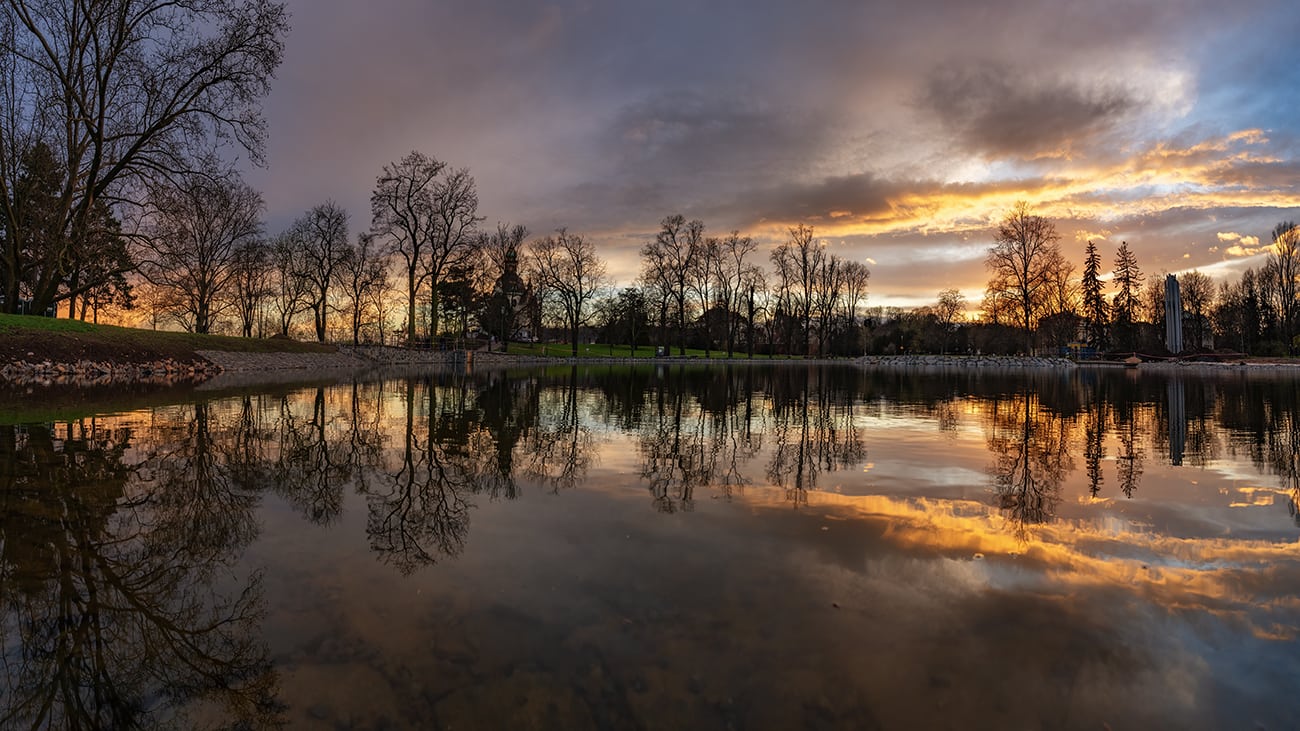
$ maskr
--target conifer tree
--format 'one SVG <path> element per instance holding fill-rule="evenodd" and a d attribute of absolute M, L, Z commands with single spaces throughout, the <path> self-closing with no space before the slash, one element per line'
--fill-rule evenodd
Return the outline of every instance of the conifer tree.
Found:
<path fill-rule="evenodd" d="M 1107 342 L 1106 332 L 1108 321 L 1107 303 L 1102 292 L 1102 286 L 1099 278 L 1101 262 L 1095 243 L 1091 240 L 1087 243 L 1082 282 L 1083 310 L 1088 345 L 1098 350 L 1105 349 Z"/>
<path fill-rule="evenodd" d="M 1116 291 L 1111 303 L 1116 339 L 1126 350 L 1134 347 L 1134 317 L 1138 307 L 1140 290 L 1143 279 L 1136 257 L 1129 248 L 1126 242 L 1122 242 L 1116 254 L 1113 282 Z"/>

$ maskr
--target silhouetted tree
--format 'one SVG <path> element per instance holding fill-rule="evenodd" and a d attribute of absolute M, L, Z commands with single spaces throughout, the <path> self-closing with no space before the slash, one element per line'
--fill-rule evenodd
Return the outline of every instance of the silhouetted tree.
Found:
<path fill-rule="evenodd" d="M 1112 283 L 1115 289 L 1111 304 L 1112 321 L 1114 325 L 1116 340 L 1122 348 L 1131 350 L 1136 346 L 1134 326 L 1139 314 L 1140 306 L 1139 300 L 1143 277 L 1136 258 L 1126 242 L 1122 242 L 1117 251 L 1114 265 Z"/>
<path fill-rule="evenodd" d="M 1279 319 L 1281 337 L 1290 353 L 1295 353 L 1298 345 L 1296 341 L 1299 324 L 1297 315 L 1300 310 L 1300 228 L 1293 222 L 1281 222 L 1272 230 L 1272 245 L 1264 268 L 1271 284 L 1270 288 L 1274 296 L 1274 307 Z"/>
<path fill-rule="evenodd" d="M 696 220 L 688 224 L 683 215 L 675 214 L 662 219 L 660 230 L 653 241 L 647 243 L 642 247 L 643 279 L 657 290 L 661 297 L 661 320 L 666 320 L 668 308 L 672 307 L 676 322 L 676 337 L 680 355 L 685 353 L 685 325 L 688 313 L 691 276 L 699 253 L 697 247 L 692 243 L 702 240 L 703 222 Z"/>
<path fill-rule="evenodd" d="M 68 275 L 74 270 L 112 272 L 115 266 L 99 267 L 86 248 L 103 231 L 97 207 L 142 203 L 143 184 L 194 169 L 193 161 L 217 144 L 233 142 L 260 162 L 265 130 L 258 105 L 281 58 L 289 21 L 283 4 L 261 0 L 231 0 L 219 3 L 125 1 L 68 3 L 51 0 L 7 0 L 0 9 L 0 76 L 0 109 L 5 117 L 0 127 L 0 225 L 6 236 L 0 285 L 8 311 L 17 311 L 17 277 L 26 276 L 36 312 L 102 284 L 87 276 L 74 283 Z M 59 193 L 42 226 L 33 229 L 11 197 L 26 169 L 18 159 L 39 142 L 51 147 Z"/>
<path fill-rule="evenodd" d="M 308 280 L 303 274 L 307 264 L 301 231 L 295 225 L 272 240 L 269 249 L 269 262 L 273 278 L 273 285 L 269 298 L 276 317 L 280 336 L 288 336 L 295 317 L 306 309 L 309 303 Z"/>
<path fill-rule="evenodd" d="M 231 290 L 231 299 L 240 322 L 241 333 L 245 337 L 253 337 L 255 327 L 259 338 L 262 333 L 263 305 L 273 290 L 271 280 L 267 275 L 270 264 L 270 246 L 266 240 L 260 237 L 244 241 L 235 251 L 232 263 Z"/>
<path fill-rule="evenodd" d="M 180 176 L 172 183 L 154 186 L 150 198 L 150 226 L 140 267 L 142 273 L 151 283 L 172 294 L 169 300 L 178 306 L 171 314 L 189 331 L 205 334 L 211 332 L 216 319 L 232 301 L 231 295 L 237 277 L 240 252 L 260 239 L 263 232 L 261 218 L 264 206 L 260 194 L 234 176 L 225 177 L 218 170 Z M 246 319 L 244 323 L 246 333 L 252 324 Z"/>
<path fill-rule="evenodd" d="M 938 302 L 935 308 L 935 315 L 943 331 L 941 350 L 945 354 L 949 337 L 960 315 L 964 312 L 966 301 L 960 291 L 954 288 L 950 288 L 940 291 L 938 298 Z"/>
<path fill-rule="evenodd" d="M 373 234 L 363 233 L 358 236 L 354 246 L 348 249 L 340 264 L 340 285 L 346 297 L 353 345 L 359 343 L 362 330 L 368 322 L 372 323 L 382 343 L 385 324 L 382 319 L 383 307 L 381 301 L 387 288 L 389 258 L 379 247 Z"/>
<path fill-rule="evenodd" d="M 330 291 L 337 282 L 339 270 L 349 251 L 348 214 L 332 200 L 314 207 L 294 223 L 297 235 L 293 239 L 301 249 L 301 268 L 298 274 L 306 281 L 306 296 L 308 305 L 313 312 L 316 339 L 323 343 L 326 338 L 331 304 Z"/>
<path fill-rule="evenodd" d="M 1006 299 L 1016 315 L 1016 324 L 1023 330 L 1026 352 L 1033 352 L 1032 336 L 1039 317 L 1045 313 L 1052 295 L 1053 276 L 1063 261 L 1057 242 L 1059 238 L 1054 225 L 1045 218 L 1030 213 L 1027 203 L 1019 202 L 1005 217 L 999 227 L 985 262 L 991 273 L 989 289 L 997 293 L 999 299 Z"/>
<path fill-rule="evenodd" d="M 1202 348 L 1205 337 L 1205 329 L 1210 311 L 1212 310 L 1215 290 L 1212 280 L 1206 275 L 1198 271 L 1194 270 L 1180 275 L 1178 279 L 1183 306 L 1190 319 L 1187 325 L 1187 340 L 1190 345 L 1189 350 Z"/>
<path fill-rule="evenodd" d="M 535 279 L 543 289 L 545 301 L 556 307 L 565 326 L 569 330 L 573 356 L 577 356 L 580 329 L 588 324 L 593 314 L 592 302 L 607 285 L 605 262 L 600 259 L 593 244 L 579 235 L 569 233 L 564 229 L 559 229 L 555 235 L 534 240 L 530 252 L 529 265 Z"/>
<path fill-rule="evenodd" d="M 1094 242 L 1090 240 L 1086 244 L 1083 275 L 1081 284 L 1082 296 L 1082 313 L 1084 318 L 1088 345 L 1100 351 L 1107 347 L 1107 334 L 1109 321 L 1107 304 L 1101 288 L 1100 273 L 1101 259 Z"/>

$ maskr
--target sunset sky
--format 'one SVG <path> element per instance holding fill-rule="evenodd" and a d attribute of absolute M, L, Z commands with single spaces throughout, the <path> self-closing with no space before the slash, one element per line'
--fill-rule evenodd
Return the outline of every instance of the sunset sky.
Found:
<path fill-rule="evenodd" d="M 583 1 L 289 0 L 293 29 L 266 110 L 270 134 L 266 167 L 246 174 L 265 194 L 272 233 L 327 197 L 349 210 L 353 232 L 369 226 L 369 194 L 383 165 L 416 148 L 475 175 L 486 224 L 523 223 L 538 235 L 562 226 L 595 240 L 619 284 L 630 284 L 639 268 L 636 252 L 671 212 L 702 219 L 716 235 L 736 228 L 774 246 L 794 222 L 811 223 L 833 252 L 871 267 L 869 305 L 926 305 L 943 288 L 959 287 L 976 307 L 987 278 L 983 263 L 994 223 L 1021 198 L 1056 223 L 1068 258 L 1079 263 L 1087 237 L 1096 239 L 1108 266 L 1120 241 L 1128 240 L 1147 275 L 1198 268 L 1219 280 L 1259 264 L 1275 223 L 1300 218 L 1300 14 L 1290 0 L 1140 1 L 918 0 L 908 3 L 756 0 L 623 2 Z"/>

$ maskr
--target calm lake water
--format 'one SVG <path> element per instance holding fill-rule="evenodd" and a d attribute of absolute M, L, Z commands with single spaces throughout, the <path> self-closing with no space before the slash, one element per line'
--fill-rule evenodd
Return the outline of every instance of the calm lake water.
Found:
<path fill-rule="evenodd" d="M 56 423 L 0 426 L 1 728 L 258 727 L 509 729 L 1300 728 L 1300 525 L 1300 381 L 1279 377 L 1166 378 L 1128 371 L 1018 374 L 905 373 L 792 365 L 744 367 L 589 367 L 440 374 L 230 395 Z"/>

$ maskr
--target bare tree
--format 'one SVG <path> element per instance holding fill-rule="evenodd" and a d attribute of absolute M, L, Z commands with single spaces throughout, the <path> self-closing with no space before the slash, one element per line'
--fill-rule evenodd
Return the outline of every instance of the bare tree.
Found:
<path fill-rule="evenodd" d="M 500 222 L 494 234 L 480 234 L 481 258 L 490 264 L 484 267 L 485 275 L 489 269 L 495 278 L 485 282 L 485 287 L 490 293 L 484 301 L 479 315 L 480 323 L 495 336 L 500 337 L 502 352 L 508 351 L 510 341 L 519 333 L 521 315 L 531 306 L 533 301 L 528 292 L 528 287 L 519 275 L 519 257 L 529 231 L 522 225 L 509 226 Z"/>
<path fill-rule="evenodd" d="M 1047 342 L 1054 346 L 1062 346 L 1074 340 L 1078 329 L 1080 302 L 1080 287 L 1074 277 L 1075 267 L 1058 251 L 1055 256 L 1050 257 L 1046 267 L 1047 275 L 1046 295 L 1040 318 L 1039 332 L 1046 336 Z"/>
<path fill-rule="evenodd" d="M 1178 276 L 1181 299 L 1185 309 L 1191 319 L 1188 329 L 1189 341 L 1193 348 L 1203 348 L 1205 332 L 1208 316 L 1212 309 L 1215 291 L 1214 284 L 1210 277 L 1196 270 Z"/>
<path fill-rule="evenodd" d="M 266 272 L 270 264 L 270 248 L 266 240 L 259 237 L 245 242 L 236 249 L 233 264 L 232 287 L 231 300 L 240 320 L 243 337 L 253 337 L 255 327 L 259 338 L 262 333 L 262 311 L 265 300 L 270 296 L 272 289 Z"/>
<path fill-rule="evenodd" d="M 355 245 L 347 251 L 340 265 L 340 283 L 347 300 L 352 341 L 354 345 L 360 344 L 360 334 L 367 320 L 374 322 L 382 337 L 383 328 L 381 299 L 387 286 L 389 260 L 379 248 L 372 234 L 363 233 L 358 236 Z"/>
<path fill-rule="evenodd" d="M 989 288 L 1008 300 L 1016 313 L 1017 325 L 1024 330 L 1026 352 L 1033 352 L 1033 331 L 1052 293 L 1052 275 L 1058 263 L 1062 261 L 1057 242 L 1059 238 L 1054 225 L 1045 218 L 1030 213 L 1027 203 L 1019 202 L 1006 216 L 999 227 L 985 262 L 992 275 Z"/>
<path fill-rule="evenodd" d="M 690 243 L 696 251 L 689 274 L 688 285 L 700 313 L 700 321 L 706 358 L 710 355 L 712 340 L 710 317 L 710 310 L 713 304 L 719 264 L 722 258 L 721 242 L 715 238 L 706 238 L 702 236 L 703 228 L 702 223 L 695 231 L 695 240 Z"/>
<path fill-rule="evenodd" d="M 1294 353 L 1296 348 L 1297 316 L 1300 312 L 1300 228 L 1293 222 L 1281 222 L 1272 231 L 1272 244 L 1264 270 L 1273 282 L 1270 288 L 1274 295 L 1274 307 L 1279 317 L 1283 339 L 1289 352 Z"/>
<path fill-rule="evenodd" d="M 257 241 L 262 234 L 263 201 L 259 193 L 236 178 L 226 178 L 219 175 L 194 173 L 179 176 L 176 185 L 155 185 L 150 199 L 151 225 L 142 250 L 141 272 L 150 282 L 174 294 L 170 299 L 178 309 L 174 314 L 187 329 L 197 333 L 209 333 L 217 316 L 230 300 L 226 298 L 237 274 L 237 259 L 241 248 Z"/>
<path fill-rule="evenodd" d="M 299 274 L 305 279 L 307 286 L 307 301 L 314 314 L 315 334 L 319 342 L 325 342 L 330 303 L 329 297 L 331 286 L 337 281 L 337 271 L 348 252 L 348 214 L 332 200 L 314 207 L 294 224 L 298 242 L 302 249 L 302 268 Z"/>
<path fill-rule="evenodd" d="M 88 271 L 83 243 L 95 237 L 103 219 L 95 213 L 98 206 L 143 202 L 143 184 L 195 169 L 191 161 L 217 141 L 234 142 L 260 163 L 265 131 L 258 100 L 268 92 L 271 75 L 281 59 L 289 21 L 283 4 L 261 0 L 229 0 L 220 3 L 65 0 L 4 0 L 0 5 L 0 225 L 7 233 L 0 275 L 6 309 L 15 310 L 20 282 L 25 282 L 37 310 L 96 287 L 100 282 L 81 280 L 74 285 L 64 276 L 70 261 Z M 33 230 L 13 202 L 13 191 L 24 171 L 19 159 L 39 142 L 53 147 L 60 190 L 47 219 L 56 236 L 29 237 Z"/>
<path fill-rule="evenodd" d="M 685 355 L 685 323 L 689 310 L 690 274 L 694 267 L 698 250 L 691 242 L 702 242 L 704 225 L 701 221 L 695 220 L 687 223 L 683 215 L 675 214 L 662 219 L 660 230 L 653 241 L 646 244 L 641 251 L 643 262 L 643 279 L 661 291 L 665 297 L 664 304 L 675 307 L 677 337 L 679 354 Z"/>
<path fill-rule="evenodd" d="M 571 336 L 572 354 L 577 356 L 580 329 L 588 324 L 592 314 L 591 302 L 608 285 L 605 262 L 598 257 L 594 245 L 579 235 L 570 234 L 562 227 L 555 235 L 536 240 L 532 244 L 530 255 L 530 268 L 537 281 L 542 285 L 545 296 L 558 310 Z"/>
<path fill-rule="evenodd" d="M 860 261 L 847 261 L 844 265 L 844 296 L 843 305 L 845 318 L 854 326 L 858 325 L 857 309 L 867 298 L 867 289 L 871 273 L 868 267 Z"/>
<path fill-rule="evenodd" d="M 485 233 L 481 235 L 481 243 L 477 246 L 495 271 L 501 271 L 506 268 L 508 260 L 511 256 L 517 257 L 520 252 L 529 233 L 527 227 L 517 224 L 512 226 L 504 223 L 498 223 L 496 232 L 489 234 Z"/>
<path fill-rule="evenodd" d="M 953 329 L 955 324 L 964 311 L 966 304 L 966 300 L 959 290 L 951 288 L 940 291 L 938 301 L 933 311 L 943 331 L 943 339 L 941 352 L 946 353 L 948 338 Z"/>
<path fill-rule="evenodd" d="M 814 237 L 814 229 L 804 223 L 788 229 L 789 238 L 771 253 L 771 259 L 777 270 L 781 285 L 778 291 L 778 311 L 784 309 L 786 315 L 797 320 L 798 333 L 788 333 L 787 348 L 789 352 L 795 334 L 799 335 L 803 355 L 807 355 L 810 347 L 816 280 L 824 265 L 826 254 Z"/>
<path fill-rule="evenodd" d="M 295 226 L 274 238 L 269 249 L 269 262 L 274 275 L 274 285 L 270 296 L 272 307 L 275 312 L 279 336 L 288 337 L 294 318 L 308 307 L 308 282 L 302 273 L 306 267 L 300 233 Z"/>
<path fill-rule="evenodd" d="M 413 151 L 400 161 L 385 166 L 371 195 L 372 229 L 376 235 L 383 237 L 403 261 L 406 278 L 407 312 L 406 332 L 408 341 L 416 340 L 416 305 L 418 293 L 429 277 L 429 259 L 433 246 L 437 221 L 435 210 L 434 193 L 439 177 L 446 169 L 446 164 L 417 151 Z"/>
<path fill-rule="evenodd" d="M 719 241 L 719 254 L 715 261 L 715 277 L 717 284 L 717 299 L 723 305 L 725 322 L 725 346 L 729 358 L 733 355 L 735 345 L 737 313 L 742 309 L 746 292 L 746 278 L 752 265 L 747 262 L 747 258 L 756 250 L 758 244 L 749 236 L 742 237 L 736 229 Z"/>
<path fill-rule="evenodd" d="M 825 357 L 834 323 L 834 319 L 843 295 L 845 280 L 844 261 L 836 255 L 822 257 L 818 268 L 814 273 L 811 292 L 812 312 L 817 323 L 818 340 L 817 351 L 819 357 Z"/>
<path fill-rule="evenodd" d="M 464 168 L 449 172 L 435 181 L 432 190 L 432 199 L 434 222 L 428 266 L 431 291 L 430 306 L 430 335 L 436 337 L 438 330 L 440 285 L 444 276 L 450 271 L 469 268 L 476 258 L 480 241 L 475 228 L 484 219 L 477 216 L 478 198 L 474 180 Z"/>
<path fill-rule="evenodd" d="M 1145 288 L 1141 290 L 1140 305 L 1146 321 L 1156 326 L 1157 330 L 1163 332 L 1165 328 L 1165 322 L 1168 314 L 1165 310 L 1165 283 L 1168 273 L 1162 270 L 1158 275 L 1148 280 Z"/>

